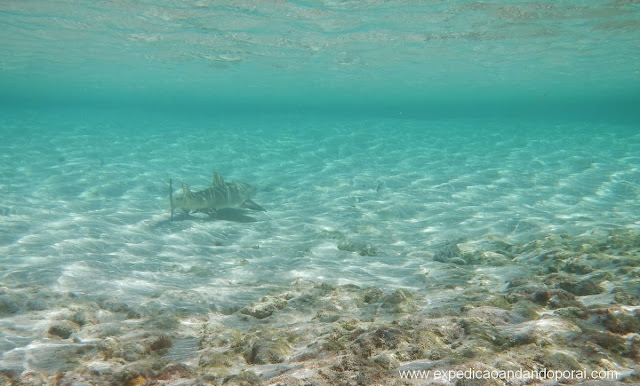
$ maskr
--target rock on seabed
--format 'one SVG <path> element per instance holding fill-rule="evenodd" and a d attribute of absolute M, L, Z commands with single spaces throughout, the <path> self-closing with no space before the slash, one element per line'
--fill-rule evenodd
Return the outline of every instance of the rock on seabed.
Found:
<path fill-rule="evenodd" d="M 412 381 L 400 378 L 398 371 L 438 369 L 532 370 L 543 368 L 555 370 L 617 371 L 616 381 L 631 384 L 640 383 L 640 260 L 637 233 L 625 232 L 597 237 L 552 235 L 518 246 L 499 241 L 443 245 L 422 262 L 426 277 L 424 288 L 376 288 L 297 280 L 231 312 L 158 314 L 114 298 L 92 299 L 78 295 L 64 296 L 42 289 L 33 292 L 22 288 L 0 288 L 0 318 L 25 318 L 46 311 L 36 304 L 58 308 L 55 320 L 40 326 L 40 337 L 30 347 L 34 353 L 17 354 L 16 366 L 0 370 L 0 382 L 11 384 L 211 384 L 222 385 L 299 384 L 332 385 L 380 384 L 403 385 Z M 21 365 L 20 356 L 41 358 L 31 361 L 30 368 Z M 458 380 L 456 385 L 499 383 Z M 510 272 L 508 278 L 501 278 L 500 272 Z M 513 380 L 512 384 L 527 384 L 521 380 Z M 562 382 L 577 385 L 576 379 Z"/>

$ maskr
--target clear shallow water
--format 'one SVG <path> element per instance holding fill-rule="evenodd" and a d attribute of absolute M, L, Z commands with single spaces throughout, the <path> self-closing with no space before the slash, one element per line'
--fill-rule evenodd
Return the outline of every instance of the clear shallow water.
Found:
<path fill-rule="evenodd" d="M 1 94 L 5 105 L 44 101 L 56 105 L 68 102 L 92 105 L 160 106 L 160 110 L 202 109 L 206 111 L 299 111 L 303 109 L 373 113 L 448 115 L 539 111 L 561 113 L 590 114 L 592 108 L 635 114 L 639 87 L 638 8 L 633 1 L 608 1 L 531 3 L 443 2 L 366 1 L 270 2 L 235 1 L 229 2 L 184 1 L 86 3 L 68 0 L 62 3 L 6 1 L 1 8 L 2 28 Z"/>
<path fill-rule="evenodd" d="M 5 253 L 21 266 L 24 258 L 34 276 L 33 255 L 42 261 L 47 285 L 90 286 L 84 291 L 113 291 L 114 279 L 129 281 L 140 263 L 142 285 L 161 285 L 156 276 L 166 268 L 161 260 L 178 270 L 206 264 L 220 280 L 240 280 L 281 282 L 299 277 L 384 285 L 389 268 L 413 253 L 427 253 L 430 246 L 442 241 L 497 236 L 518 243 L 553 232 L 579 233 L 638 227 L 639 134 L 620 127 L 607 128 L 571 125 L 546 128 L 514 122 L 473 121 L 342 121 L 338 123 L 263 121 L 258 128 L 237 120 L 206 127 L 164 127 L 156 125 L 136 135 L 135 128 L 110 130 L 109 124 L 93 122 L 91 128 L 57 129 L 3 143 L 3 178 L 11 182 L 3 187 L 3 205 L 10 215 L 3 217 Z M 168 221 L 167 179 L 187 182 L 195 190 L 209 186 L 213 169 L 232 180 L 251 181 L 261 190 L 255 199 L 269 210 L 265 213 L 238 213 L 238 221 Z M 352 274 L 341 274 L 353 260 L 352 254 L 336 251 L 337 240 L 344 238 L 370 243 L 381 251 L 375 259 L 358 258 Z M 169 275 L 162 280 L 189 287 L 193 282 L 188 275 Z M 397 271 L 387 285 L 403 285 L 407 272 Z M 252 267 L 236 263 L 244 258 L 261 262 Z M 105 283 L 86 282 L 86 275 L 103 279 Z M 178 139 L 168 134 L 175 129 L 183 133 Z M 78 276 L 72 269 L 90 269 Z M 150 268 L 155 276 L 144 278 Z M 263 269 L 274 270 L 265 277 Z M 59 258 L 71 260 L 63 265 Z"/>
<path fill-rule="evenodd" d="M 597 283 L 602 293 L 569 290 L 584 302 L 525 311 L 517 304 L 490 303 L 520 314 L 511 320 L 546 323 L 559 307 L 621 307 L 634 318 L 640 292 L 632 268 L 637 258 L 640 200 L 639 59 L 638 6 L 632 2 L 510 4 L 435 2 L 418 6 L 401 2 L 295 2 L 210 4 L 203 2 L 118 2 L 85 4 L 71 1 L 58 4 L 5 2 L 2 6 L 0 153 L 0 364 L 7 378 L 26 382 L 37 373 L 44 379 L 62 371 L 68 379 L 82 376 L 119 382 L 160 378 L 150 370 L 180 362 L 199 375 L 172 377 L 191 380 L 212 372 L 217 383 L 248 368 L 266 380 L 292 369 L 310 371 L 291 379 L 315 379 L 311 368 L 326 366 L 349 377 L 352 371 L 317 361 L 328 356 L 321 343 L 356 318 L 363 332 L 384 328 L 383 321 L 414 326 L 435 317 L 455 318 L 437 323 L 456 325 L 460 318 L 478 318 L 460 312 L 508 297 L 515 280 L 534 276 L 538 288 L 567 292 L 554 271 Z M 169 221 L 168 179 L 202 190 L 210 184 L 214 170 L 230 181 L 244 181 L 259 187 L 255 199 L 267 212 L 226 210 L 217 217 Z M 287 343 L 287 353 L 256 360 L 254 336 L 270 341 L 272 328 L 301 332 Z M 396 351 L 386 374 L 415 360 L 447 361 L 427 352 L 407 357 Z M 620 372 L 633 371 L 633 337 L 627 336 L 628 354 L 610 353 Z M 228 355 L 221 365 L 202 364 L 213 349 Z M 451 350 L 454 358 L 474 338 L 468 331 Z M 168 336 L 173 345 L 168 352 L 153 347 L 157 336 Z M 578 263 L 549 263 L 559 250 Z M 358 371 L 381 378 L 378 361 Z M 236 337 L 236 341 L 216 341 L 208 331 Z M 497 346 L 495 355 L 529 356 Z M 601 342 L 581 324 L 586 342 Z M 361 344 L 354 336 L 339 354 Z M 552 323 L 569 323 L 559 310 Z M 478 353 L 475 361 L 499 367 Z M 567 352 L 570 348 L 560 345 L 546 350 Z M 376 302 L 371 288 L 386 294 Z M 578 364 L 590 358 L 576 351 Z"/>

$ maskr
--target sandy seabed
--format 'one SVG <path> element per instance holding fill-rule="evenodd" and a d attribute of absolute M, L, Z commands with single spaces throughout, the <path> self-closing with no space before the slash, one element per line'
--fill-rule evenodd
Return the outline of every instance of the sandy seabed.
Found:
<path fill-rule="evenodd" d="M 4 330 L 11 319 L 15 335 L 18 328 L 41 332 L 38 342 L 4 353 L 2 377 L 5 383 L 78 385 L 83 384 L 299 384 L 318 385 L 341 384 L 502 384 L 500 379 L 449 379 L 432 375 L 437 371 L 499 371 L 562 372 L 578 378 L 561 380 L 565 383 L 582 383 L 593 373 L 598 381 L 640 382 L 640 258 L 640 233 L 625 232 L 574 237 L 564 234 L 552 235 L 518 246 L 497 239 L 444 245 L 414 275 L 424 282 L 424 289 L 383 291 L 378 288 L 297 280 L 272 290 L 267 296 L 236 309 L 218 309 L 212 304 L 200 304 L 201 309 L 166 312 L 161 305 L 140 307 L 118 301 L 116 297 L 71 293 L 59 293 L 45 287 L 3 288 L 0 299 Z M 554 379 L 510 379 L 509 384 L 541 384 Z M 501 287 L 498 272 L 518 272 Z M 369 258 L 361 249 L 353 251 L 355 261 Z M 30 369 L 5 366 L 12 360 L 26 364 Z M 423 376 L 430 369 L 430 379 L 406 379 Z M 186 292 L 182 301 L 193 301 Z"/>
<path fill-rule="evenodd" d="M 640 211 L 640 139 L 636 132 L 566 126 L 540 131 L 531 127 L 478 129 L 474 123 L 367 122 L 324 125 L 291 126 L 255 129 L 201 128 L 176 137 L 179 125 L 138 132 L 124 130 L 116 124 L 79 125 L 59 120 L 55 130 L 45 130 L 42 121 L 5 120 L 2 127 L 27 131 L 27 136 L 2 134 L 0 198 L 0 383 L 77 385 L 88 384 L 308 384 L 443 384 L 472 385 L 511 384 L 640 382 L 640 235 L 637 215 Z M 260 189 L 255 199 L 267 212 L 232 209 L 168 222 L 168 178 L 189 183 L 196 190 L 207 186 L 215 169 L 227 179 L 253 183 Z M 465 378 L 465 374 L 489 374 L 491 379 Z M 540 376 L 545 370 L 563 379 Z M 502 374 L 521 374 L 507 379 L 495 378 Z"/>

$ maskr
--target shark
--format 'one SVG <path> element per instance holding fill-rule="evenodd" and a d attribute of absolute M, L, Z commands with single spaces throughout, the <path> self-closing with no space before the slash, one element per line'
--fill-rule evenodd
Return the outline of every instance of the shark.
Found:
<path fill-rule="evenodd" d="M 171 209 L 171 221 L 174 217 L 174 213 L 176 209 L 181 209 L 186 217 L 191 212 L 197 212 L 214 213 L 218 209 L 234 207 L 241 207 L 261 211 L 267 211 L 256 203 L 250 199 L 256 194 L 256 188 L 248 184 L 241 182 L 226 182 L 218 173 L 214 173 L 212 186 L 204 190 L 195 192 L 191 191 L 185 183 L 181 184 L 183 193 L 181 197 L 174 197 L 173 192 L 172 179 L 169 180 L 169 197 Z"/>

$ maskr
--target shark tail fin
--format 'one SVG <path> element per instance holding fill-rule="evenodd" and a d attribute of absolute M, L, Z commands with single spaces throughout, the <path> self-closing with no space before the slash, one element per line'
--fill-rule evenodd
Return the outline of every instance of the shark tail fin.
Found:
<path fill-rule="evenodd" d="M 173 218 L 175 207 L 175 202 L 174 204 L 173 194 L 172 181 L 170 178 L 169 183 L 169 197 L 171 209 L 171 221 Z"/>

